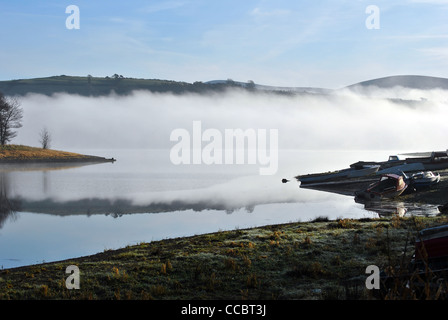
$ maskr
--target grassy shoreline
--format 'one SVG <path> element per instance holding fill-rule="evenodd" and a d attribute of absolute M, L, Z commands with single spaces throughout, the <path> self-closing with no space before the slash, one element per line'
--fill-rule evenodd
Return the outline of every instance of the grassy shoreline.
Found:
<path fill-rule="evenodd" d="M 383 270 L 413 256 L 413 242 L 419 230 L 426 227 L 448 223 L 448 218 L 442 215 L 431 217 L 398 217 L 356 220 L 346 219 L 331 221 L 320 219 L 310 222 L 301 222 L 230 231 L 224 231 L 208 234 L 143 243 L 116 250 L 108 250 L 98 254 L 61 261 L 17 268 L 0 270 L 0 299 L 70 299 L 91 300 L 139 299 L 183 300 L 198 299 L 231 300 L 249 299 L 280 300 L 301 299 L 309 300 L 332 299 L 372 299 L 371 292 L 365 289 L 366 266 L 377 265 Z M 80 271 L 80 290 L 70 290 L 66 288 L 65 281 L 68 276 L 65 271 L 69 265 L 77 265 Z"/>
<path fill-rule="evenodd" d="M 108 159 L 101 157 L 70 152 L 26 146 L 22 145 L 6 145 L 4 146 L 0 146 L 0 164 L 23 163 L 56 162 L 100 162 L 111 161 L 114 159 Z"/>

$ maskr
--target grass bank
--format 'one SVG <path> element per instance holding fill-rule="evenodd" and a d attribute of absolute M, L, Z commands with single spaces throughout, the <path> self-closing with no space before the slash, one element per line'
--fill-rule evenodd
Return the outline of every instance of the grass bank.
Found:
<path fill-rule="evenodd" d="M 376 265 L 383 271 L 410 258 L 413 253 L 413 243 L 418 231 L 425 227 L 448 223 L 448 218 L 442 215 L 434 217 L 398 217 L 356 220 L 347 219 L 332 221 L 322 218 L 315 221 L 284 224 L 242 230 L 224 231 L 208 234 L 139 244 L 118 250 L 109 250 L 95 255 L 57 262 L 12 269 L 0 270 L 0 299 L 111 299 L 169 299 L 173 300 L 196 299 L 372 299 L 372 292 L 365 288 L 367 266 Z M 67 290 L 65 282 L 68 276 L 65 272 L 69 265 L 77 265 L 80 271 L 80 289 Z"/>
<path fill-rule="evenodd" d="M 6 145 L 4 146 L 0 146 L 0 163 L 16 163 L 39 162 L 66 162 L 73 161 L 71 162 L 88 161 L 107 161 L 108 159 L 100 157 L 56 150 L 46 149 L 21 145 Z"/>

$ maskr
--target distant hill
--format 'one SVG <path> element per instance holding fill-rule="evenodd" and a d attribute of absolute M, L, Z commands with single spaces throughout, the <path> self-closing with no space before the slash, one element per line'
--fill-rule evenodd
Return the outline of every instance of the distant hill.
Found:
<path fill-rule="evenodd" d="M 98 96 L 107 95 L 113 92 L 119 95 L 127 95 L 136 90 L 147 90 L 153 92 L 169 92 L 177 94 L 190 93 L 220 92 L 230 88 L 240 88 L 252 92 L 267 92 L 290 95 L 301 94 L 309 94 L 313 95 L 330 94 L 335 90 L 322 88 L 304 87 L 291 87 L 271 86 L 256 84 L 252 81 L 242 82 L 230 80 L 216 80 L 205 82 L 197 82 L 191 83 L 168 80 L 127 78 L 119 75 L 114 75 L 110 77 L 74 76 L 61 75 L 41 78 L 0 81 L 0 92 L 6 95 L 25 95 L 29 93 L 35 93 L 47 95 L 58 93 L 78 94 L 84 96 Z M 392 76 L 365 81 L 348 86 L 345 88 L 356 90 L 367 88 L 372 85 L 381 88 L 391 88 L 398 86 L 421 89 L 432 89 L 437 88 L 448 89 L 448 79 L 426 76 L 404 75 L 402 76 Z"/>
<path fill-rule="evenodd" d="M 185 91 L 191 84 L 180 82 L 154 79 L 150 80 L 143 79 L 127 78 L 118 75 L 111 77 L 95 77 L 85 76 L 87 77 L 61 75 L 43 78 L 26 79 L 5 81 L 0 81 L 0 91 L 5 95 L 24 95 L 28 93 L 38 93 L 46 95 L 65 92 L 65 93 L 76 94 L 87 96 L 97 96 L 110 94 L 112 91 L 118 94 L 127 94 L 135 90 L 149 90 L 157 92 L 171 91 L 176 92 L 180 92 Z"/>
<path fill-rule="evenodd" d="M 242 88 L 251 91 L 256 90 L 255 84 L 238 82 L 231 80 L 189 83 L 176 81 L 155 79 L 146 79 L 128 78 L 117 75 L 110 77 L 72 76 L 63 75 L 41 78 L 0 81 L 0 92 L 6 95 L 25 95 L 29 93 L 35 93 L 47 95 L 51 95 L 55 93 L 61 93 L 78 94 L 84 96 L 98 96 L 107 95 L 113 92 L 119 95 L 126 95 L 131 93 L 136 90 L 147 90 L 153 92 L 169 92 L 177 94 L 188 93 L 202 93 L 212 91 L 223 91 L 229 88 Z M 274 90 L 277 92 L 283 92 L 280 90 Z M 267 87 L 266 90 L 271 90 Z"/>
<path fill-rule="evenodd" d="M 392 76 L 386 77 L 365 81 L 355 84 L 349 86 L 346 88 L 353 89 L 359 87 L 364 87 L 375 86 L 379 88 L 391 88 L 399 86 L 414 89 L 420 89 L 424 90 L 429 89 L 448 89 L 448 79 L 444 78 L 426 76 L 412 75 L 399 75 L 397 76 Z"/>
<path fill-rule="evenodd" d="M 322 88 L 314 87 L 290 87 L 276 86 L 272 86 L 257 84 L 249 82 L 241 82 L 230 80 L 214 80 L 206 82 L 206 84 L 222 84 L 227 82 L 232 81 L 239 86 L 247 88 L 253 87 L 254 89 L 264 91 L 272 91 L 281 92 L 298 93 L 325 94 L 334 91 L 331 89 Z"/>

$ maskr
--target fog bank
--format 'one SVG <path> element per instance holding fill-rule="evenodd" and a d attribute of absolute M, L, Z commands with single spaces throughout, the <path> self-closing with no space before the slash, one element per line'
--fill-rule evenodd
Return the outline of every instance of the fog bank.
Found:
<path fill-rule="evenodd" d="M 343 149 L 428 151 L 435 149 L 446 149 L 448 105 L 447 90 L 419 90 L 402 88 L 384 89 L 370 87 L 358 91 L 343 90 L 331 95 L 300 95 L 292 96 L 268 94 L 253 94 L 237 90 L 219 94 L 201 95 L 188 94 L 182 95 L 158 94 L 142 91 L 135 92 L 129 96 L 86 97 L 66 94 L 57 94 L 50 97 L 42 95 L 30 94 L 20 100 L 24 111 L 23 126 L 12 143 L 39 146 L 39 131 L 46 126 L 52 135 L 52 148 L 68 150 L 75 149 L 94 149 L 153 148 L 170 149 L 174 144 L 169 137 L 173 130 L 181 128 L 192 131 L 193 121 L 201 121 L 203 130 L 213 128 L 222 132 L 226 129 L 278 129 L 278 144 L 280 149 Z"/>

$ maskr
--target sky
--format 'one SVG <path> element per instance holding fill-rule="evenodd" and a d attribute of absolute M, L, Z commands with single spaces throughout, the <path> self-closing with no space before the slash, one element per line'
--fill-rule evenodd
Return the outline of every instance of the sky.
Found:
<path fill-rule="evenodd" d="M 101 77 L 119 74 L 128 77 L 182 81 L 188 82 L 232 79 L 236 81 L 253 81 L 259 84 L 296 87 L 319 87 L 335 89 L 362 81 L 393 75 L 421 75 L 448 77 L 448 0 L 339 0 L 306 1 L 300 0 L 220 0 L 134 0 L 128 1 L 94 0 L 28 0 L 12 1 L 0 0 L 0 36 L 3 46 L 0 50 L 0 80 L 22 79 L 58 75 L 94 76 Z M 73 16 L 73 11 L 65 12 L 70 5 L 78 6 L 80 16 Z M 72 24 L 79 20 L 79 28 L 67 28 L 67 21 Z M 378 11 L 367 10 L 372 4 Z"/>

